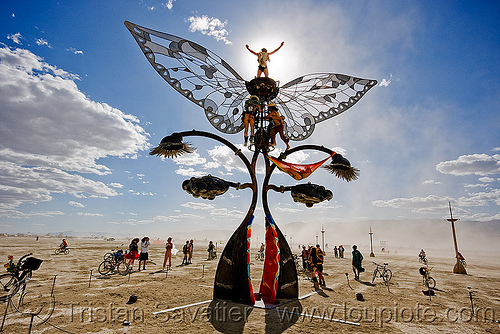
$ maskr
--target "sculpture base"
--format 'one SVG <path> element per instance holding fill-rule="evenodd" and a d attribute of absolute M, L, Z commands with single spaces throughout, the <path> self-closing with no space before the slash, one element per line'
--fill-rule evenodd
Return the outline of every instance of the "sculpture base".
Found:
<path fill-rule="evenodd" d="M 467 274 L 465 267 L 459 262 L 457 262 L 454 267 L 453 269 L 453 273 L 462 274 Z"/>
<path fill-rule="evenodd" d="M 370 254 L 370 257 L 375 257 L 374 253 L 372 251 Z"/>

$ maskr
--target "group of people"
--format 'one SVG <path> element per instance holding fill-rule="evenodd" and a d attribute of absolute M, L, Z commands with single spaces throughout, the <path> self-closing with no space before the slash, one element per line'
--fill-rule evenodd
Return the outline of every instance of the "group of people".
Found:
<path fill-rule="evenodd" d="M 150 240 L 148 236 L 141 239 L 137 238 L 132 239 L 125 256 L 128 265 L 131 266 L 134 264 L 135 260 L 139 259 L 139 265 L 138 269 L 140 272 L 142 264 L 142 270 L 146 270 L 146 263 L 149 258 L 149 250 Z M 165 252 L 162 270 L 171 269 L 172 265 L 172 256 L 177 253 L 172 237 L 168 237 L 165 246 Z M 187 265 L 192 263 L 194 247 L 194 241 L 192 238 L 191 240 L 187 240 L 182 249 L 183 257 L 181 265 Z M 211 240 L 207 250 L 209 253 L 208 260 L 216 258 L 216 248 L 213 242 Z"/>
<path fill-rule="evenodd" d="M 178 252 L 174 245 L 172 237 L 168 237 L 165 246 L 165 254 L 162 268 L 163 270 L 167 269 L 171 269 L 172 265 L 172 255 L 174 255 Z M 191 264 L 194 248 L 194 241 L 192 238 L 191 240 L 187 240 L 182 249 L 183 255 L 183 260 L 181 265 Z"/>
<path fill-rule="evenodd" d="M 317 290 L 321 286 L 327 286 L 323 274 L 323 265 L 325 252 L 321 249 L 319 243 L 315 246 L 302 246 L 302 250 L 301 254 L 303 266 L 304 270 L 308 270 L 311 274 L 314 285 Z"/>
<path fill-rule="evenodd" d="M 245 107 L 243 115 L 244 129 L 244 145 L 247 146 L 248 142 L 248 130 L 250 127 L 250 145 L 254 145 L 255 131 L 255 118 L 258 112 L 261 112 L 262 108 L 260 102 L 259 97 L 253 94 L 245 103 Z M 278 108 L 275 103 L 267 104 L 268 114 L 262 118 L 267 121 L 272 121 L 272 126 L 269 135 L 271 139 L 269 146 L 276 146 L 276 134 L 279 133 L 280 137 L 286 145 L 286 150 L 290 149 L 289 140 L 284 133 L 284 121 L 285 117 L 278 112 Z"/>
<path fill-rule="evenodd" d="M 189 240 L 187 240 L 183 247 L 182 251 L 183 253 L 183 260 L 181 265 L 186 265 L 191 264 L 193 254 L 194 246 L 193 239 Z"/>
<path fill-rule="evenodd" d="M 137 238 L 132 239 L 127 252 L 124 257 L 128 261 L 127 264 L 132 267 L 135 261 L 135 260 L 139 259 L 139 263 L 138 270 L 141 271 L 141 263 L 143 270 L 147 269 L 145 268 L 146 264 L 149 258 L 149 251 L 150 239 L 146 236 L 141 239 Z"/>
<path fill-rule="evenodd" d="M 318 282 L 320 286 L 326 286 L 323 274 L 323 264 L 325 253 L 318 244 L 316 247 L 309 246 L 308 248 L 304 245 L 301 252 L 302 261 L 302 265 L 305 270 L 309 270 L 311 273 L 313 282 L 314 282 L 316 288 L 316 282 Z M 356 280 L 359 280 L 359 274 L 365 271 L 365 270 L 362 266 L 363 257 L 360 251 L 358 250 L 356 245 L 352 245 L 352 267 Z M 339 247 L 335 246 L 334 249 L 334 256 L 337 257 L 344 258 L 344 248 L 341 244 Z"/>
<path fill-rule="evenodd" d="M 334 250 L 334 257 L 336 258 L 341 257 L 339 258 L 344 258 L 344 253 L 345 249 L 344 249 L 343 245 L 338 246 L 340 247 L 334 246 L 333 252 Z"/>

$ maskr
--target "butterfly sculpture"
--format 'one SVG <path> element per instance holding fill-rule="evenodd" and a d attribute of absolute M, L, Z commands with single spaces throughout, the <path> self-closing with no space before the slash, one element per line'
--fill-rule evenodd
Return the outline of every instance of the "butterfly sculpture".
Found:
<path fill-rule="evenodd" d="M 172 35 L 150 29 L 125 21 L 126 26 L 134 37 L 144 54 L 153 67 L 164 80 L 185 97 L 203 109 L 208 120 L 217 130 L 229 134 L 236 134 L 244 128 L 242 118 L 245 102 L 249 97 L 246 82 L 229 64 L 216 54 L 197 43 Z M 368 90 L 377 84 L 377 80 L 363 79 L 341 74 L 329 73 L 315 73 L 299 77 L 281 86 L 274 102 L 280 106 L 285 118 L 285 133 L 290 140 L 298 141 L 306 139 L 313 133 L 316 124 L 340 114 L 356 104 Z M 176 60 L 177 66 L 167 67 L 172 60 Z"/>
<path fill-rule="evenodd" d="M 308 176 L 331 157 L 331 162 L 326 168 L 333 174 L 347 181 L 356 180 L 358 170 L 352 167 L 349 161 L 337 153 L 319 145 L 303 145 L 292 148 L 282 153 L 278 159 L 267 155 L 271 132 L 262 125 L 265 118 L 261 115 L 261 124 L 255 137 L 254 152 L 250 162 L 238 147 L 226 139 L 208 132 L 194 130 L 177 133 L 165 137 L 149 154 L 172 158 L 195 150 L 182 139 L 189 136 L 200 136 L 216 140 L 230 148 L 244 163 L 249 173 L 251 181 L 243 184 L 227 181 L 211 176 L 186 180 L 182 188 L 194 196 L 210 199 L 224 193 L 231 187 L 238 189 L 252 189 L 252 198 L 248 212 L 225 246 L 216 273 L 214 287 L 214 298 L 239 302 L 253 306 L 256 302 L 256 295 L 269 305 L 273 305 L 277 299 L 292 299 L 298 297 L 298 277 L 293 255 L 284 235 L 280 230 L 270 212 L 267 194 L 270 190 L 281 192 L 291 191 L 293 199 L 310 207 L 333 196 L 332 192 L 312 183 L 288 187 L 269 184 L 275 166 L 299 181 Z M 236 134 L 244 128 L 243 113 L 245 104 L 255 87 L 260 92 L 266 92 L 264 100 L 279 105 L 285 120 L 284 132 L 288 139 L 298 141 L 308 138 L 313 132 L 317 123 L 331 118 L 347 110 L 359 101 L 367 91 L 378 83 L 374 80 L 357 78 L 341 74 L 329 73 L 308 74 L 295 79 L 280 87 L 271 78 L 258 78 L 247 82 L 222 58 L 199 44 L 185 39 L 136 25 L 126 21 L 126 25 L 150 63 L 162 78 L 182 95 L 203 109 L 208 120 L 218 131 L 228 134 Z M 254 295 L 250 274 L 250 244 L 251 228 L 257 203 L 258 191 L 255 169 L 260 152 L 270 159 L 264 159 L 266 171 L 262 186 L 262 204 L 266 218 L 266 244 L 264 269 L 259 293 Z M 315 150 L 329 154 L 326 159 L 315 164 L 301 165 L 293 164 L 283 161 L 288 155 L 301 150 Z M 177 66 L 167 67 L 174 59 Z M 272 85 L 266 84 L 267 79 L 271 80 Z"/>

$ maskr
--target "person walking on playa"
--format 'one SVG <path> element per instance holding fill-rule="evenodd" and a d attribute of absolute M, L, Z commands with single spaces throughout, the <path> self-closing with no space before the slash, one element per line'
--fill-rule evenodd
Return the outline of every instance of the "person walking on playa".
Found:
<path fill-rule="evenodd" d="M 138 270 L 140 271 L 141 265 L 141 261 L 143 265 L 143 270 L 146 270 L 145 265 L 148 259 L 149 246 L 150 244 L 149 237 L 143 237 L 141 241 L 141 250 L 139 258 L 139 266 Z"/>
<path fill-rule="evenodd" d="M 319 281 L 319 285 L 324 286 L 326 285 L 324 277 L 322 273 L 323 271 L 323 263 L 324 255 L 322 250 L 320 248 L 318 243 L 316 246 L 311 248 L 310 259 L 311 266 L 313 269 L 313 279 L 317 276 Z"/>
<path fill-rule="evenodd" d="M 308 250 L 307 250 L 305 245 L 303 245 L 302 248 L 301 256 L 302 258 L 302 265 L 305 271 L 306 270 L 308 269 L 308 261 L 309 255 Z"/>
<path fill-rule="evenodd" d="M 337 246 L 334 246 L 334 257 L 337 258 L 338 256 L 338 250 Z"/>
<path fill-rule="evenodd" d="M 164 260 L 162 269 L 165 270 L 167 262 L 168 260 L 168 269 L 170 269 L 172 264 L 171 265 L 172 257 L 172 251 L 173 247 L 172 238 L 170 237 L 168 237 L 165 247 L 166 248 Z"/>
<path fill-rule="evenodd" d="M 183 247 L 182 252 L 183 250 L 183 256 L 184 254 L 183 260 L 181 265 L 187 265 L 188 263 L 188 255 L 189 245 L 189 241 L 186 241 L 186 243 Z"/>
<path fill-rule="evenodd" d="M 207 252 L 208 250 L 208 260 L 211 260 L 216 258 L 215 251 L 215 244 L 214 246 L 213 241 L 210 241 L 208 247 Z"/>
<path fill-rule="evenodd" d="M 355 276 L 355 280 L 359 280 L 359 275 L 360 273 L 365 271 L 364 267 L 363 269 L 362 267 L 362 263 L 363 257 L 359 250 L 357 250 L 357 246 L 353 244 L 352 249 L 353 249 L 352 254 L 352 263 L 353 271 Z"/>
<path fill-rule="evenodd" d="M 191 264 L 194 248 L 194 243 L 193 239 L 191 239 L 188 246 L 188 264 Z"/>
<path fill-rule="evenodd" d="M 343 245 L 340 245 L 338 249 L 339 253 L 339 257 L 342 258 L 344 258 L 344 253 L 345 249 L 344 249 Z"/>

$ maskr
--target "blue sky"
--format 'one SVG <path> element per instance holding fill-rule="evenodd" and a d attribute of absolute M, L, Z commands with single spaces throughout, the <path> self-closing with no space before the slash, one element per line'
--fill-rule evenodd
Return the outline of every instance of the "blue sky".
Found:
<path fill-rule="evenodd" d="M 207 140 L 191 139 L 198 152 L 173 162 L 148 155 L 149 149 L 171 132 L 194 129 L 214 132 L 202 110 L 175 91 L 154 71 L 124 25 L 125 20 L 197 42 L 219 55 L 248 81 L 256 74 L 255 57 L 246 51 L 245 43 L 255 50 L 265 47 L 272 50 L 285 40 L 285 46 L 273 56 L 269 66 L 270 76 L 283 83 L 308 73 L 331 72 L 378 80 L 380 84 L 367 93 L 359 103 L 343 114 L 319 124 L 307 143 L 321 144 L 343 153 L 361 171 L 360 180 L 348 183 L 319 170 L 308 179 L 333 191 L 335 198 L 310 209 L 293 201 L 288 194 L 270 194 L 271 208 L 279 225 L 294 222 L 329 224 L 366 220 L 423 219 L 443 219 L 447 217 L 449 200 L 460 220 L 488 222 L 500 220 L 500 65 L 500 5 L 494 1 L 473 2 L 461 1 L 245 1 L 229 5 L 227 1 L 4 1 L 0 5 L 0 232 L 104 231 L 157 235 L 161 237 L 180 231 L 215 229 L 233 230 L 241 221 L 250 202 L 250 191 L 232 189 L 212 202 L 193 198 L 181 189 L 181 182 L 191 176 L 211 174 L 236 182 L 248 181 L 228 151 Z M 292 185 L 296 182 L 283 174 L 273 176 L 273 184 Z M 242 144 L 242 133 L 224 136 L 234 143 Z M 310 153 L 296 158 L 312 163 L 320 157 Z M 255 221 L 264 220 L 261 211 Z"/>

